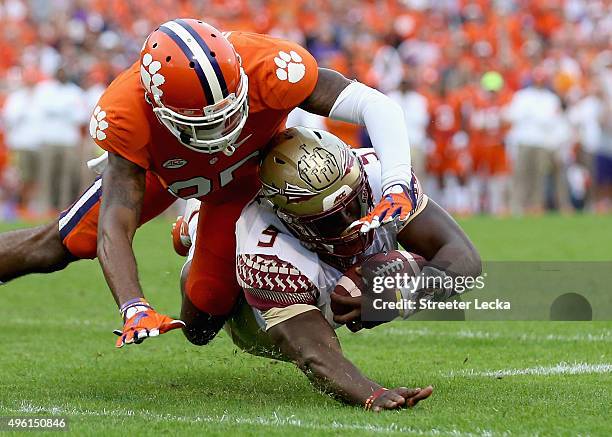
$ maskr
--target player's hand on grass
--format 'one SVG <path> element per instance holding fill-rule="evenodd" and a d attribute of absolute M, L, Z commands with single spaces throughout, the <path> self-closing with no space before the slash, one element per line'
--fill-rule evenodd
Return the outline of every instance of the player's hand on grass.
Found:
<path fill-rule="evenodd" d="M 409 188 L 403 185 L 397 184 L 388 188 L 385 191 L 382 198 L 369 214 L 351 224 L 351 228 L 360 226 L 360 233 L 366 233 L 377 228 L 382 224 L 386 224 L 392 222 L 397 222 L 399 229 L 402 225 L 408 219 L 415 206 L 415 202 L 414 195 Z"/>
<path fill-rule="evenodd" d="M 433 393 L 433 386 L 429 386 L 423 389 L 419 388 L 414 389 L 410 389 L 403 387 L 392 389 L 381 389 L 375 392 L 366 400 L 365 407 L 368 410 L 379 412 L 383 410 L 391 410 L 403 408 L 410 408 L 416 405 L 418 402 L 427 398 Z"/>
<path fill-rule="evenodd" d="M 143 299 L 139 299 L 124 304 L 120 310 L 124 319 L 124 325 L 122 330 L 114 330 L 113 332 L 119 337 L 116 343 L 116 347 L 120 348 L 127 344 L 138 344 L 150 337 L 154 337 L 172 330 L 185 327 L 185 323 L 180 320 L 175 320 L 165 315 L 158 313 Z"/>

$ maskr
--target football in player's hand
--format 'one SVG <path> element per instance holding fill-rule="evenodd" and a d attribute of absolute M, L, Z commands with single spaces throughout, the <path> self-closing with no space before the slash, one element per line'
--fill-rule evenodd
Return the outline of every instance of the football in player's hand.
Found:
<path fill-rule="evenodd" d="M 353 298 L 354 305 L 358 305 L 360 308 L 360 298 L 362 294 L 362 290 L 365 286 L 361 276 L 361 265 L 358 263 L 349 268 L 339 280 L 332 293 L 333 294 L 349 298 Z M 335 299 L 332 295 L 331 306 L 332 312 L 336 315 L 344 315 L 352 311 L 354 307 L 348 299 Z"/>
<path fill-rule="evenodd" d="M 422 268 L 427 262 L 422 256 L 404 251 L 397 250 L 386 252 L 382 252 L 371 256 L 365 260 L 357 263 L 348 269 L 340 279 L 334 289 L 332 294 L 334 294 L 354 299 L 336 299 L 332 298 L 331 305 L 332 312 L 336 315 L 344 315 L 355 310 L 355 305 L 360 305 L 360 298 L 363 293 L 367 291 L 367 286 L 362 275 L 365 270 L 371 272 L 378 277 L 395 276 L 396 274 L 412 276 L 419 274 Z"/>

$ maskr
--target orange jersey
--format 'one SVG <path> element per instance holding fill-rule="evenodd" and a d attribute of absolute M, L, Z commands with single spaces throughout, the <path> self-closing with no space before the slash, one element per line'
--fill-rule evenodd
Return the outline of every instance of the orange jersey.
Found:
<path fill-rule="evenodd" d="M 431 97 L 429 105 L 431 116 L 430 129 L 430 133 L 435 142 L 438 137 L 445 140 L 461 129 L 462 125 L 462 106 L 465 100 L 465 91 L 459 90 L 455 90 L 444 97 Z"/>
<path fill-rule="evenodd" d="M 318 63 L 306 50 L 294 43 L 259 34 L 240 32 L 232 32 L 227 36 L 237 52 L 241 56 L 244 70 L 249 79 L 249 112 L 247 121 L 236 144 L 238 149 L 230 157 L 222 153 L 210 154 L 193 151 L 180 143 L 158 120 L 151 107 L 144 99 L 144 89 L 141 83 L 140 62 L 135 63 L 114 80 L 100 99 L 90 124 L 90 134 L 101 148 L 119 155 L 141 167 L 154 173 L 168 190 L 180 198 L 195 198 L 215 202 L 228 198 L 229 191 L 242 192 L 246 189 L 256 191 L 258 184 L 256 178 L 260 152 L 275 134 L 284 129 L 288 113 L 300 104 L 312 93 L 318 78 Z M 163 75 L 164 65 L 158 72 Z M 163 83 L 158 87 L 163 91 Z"/>
<path fill-rule="evenodd" d="M 472 141 L 480 146 L 494 146 L 502 143 L 506 132 L 506 127 L 503 120 L 502 113 L 504 106 L 509 103 L 509 96 L 505 93 L 492 94 L 488 96 L 479 91 L 473 98 L 468 121 L 468 128 Z"/>
<path fill-rule="evenodd" d="M 325 129 L 339 138 L 347 144 L 353 148 L 357 148 L 361 147 L 360 134 L 360 126 L 350 123 L 326 118 L 325 121 Z"/>
<path fill-rule="evenodd" d="M 510 93 L 485 94 L 480 90 L 473 98 L 468 123 L 471 141 L 471 153 L 474 170 L 491 175 L 506 173 L 509 169 L 508 161 L 504 143 L 507 127 L 503 120 L 502 113 L 504 106 L 510 101 Z"/>
<path fill-rule="evenodd" d="M 430 131 L 430 135 L 434 143 L 434 148 L 428 157 L 428 170 L 433 173 L 439 175 L 447 173 L 451 173 L 459 175 L 465 173 L 466 169 L 466 165 L 463 158 L 465 154 L 453 144 L 453 139 L 458 132 L 462 129 L 462 108 L 465 100 L 464 96 L 465 92 L 460 90 L 456 90 L 445 98 L 433 98 L 430 102 L 431 114 Z"/>

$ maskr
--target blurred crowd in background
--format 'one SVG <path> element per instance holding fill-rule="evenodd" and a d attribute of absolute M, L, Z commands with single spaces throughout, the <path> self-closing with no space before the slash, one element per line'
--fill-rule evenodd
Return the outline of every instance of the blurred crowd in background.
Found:
<path fill-rule="evenodd" d="M 138 59 L 139 50 L 147 34 L 164 21 L 180 16 L 201 18 L 224 30 L 255 31 L 293 40 L 307 47 L 322 66 L 332 68 L 385 92 L 403 107 L 409 131 L 414 168 L 430 196 L 457 214 L 538 214 L 547 210 L 608 212 L 612 210 L 612 0 L 270 0 L 221 0 L 195 1 L 161 0 L 5 0 L 0 3 L 0 219 L 44 217 L 66 207 L 93 178 L 84 162 L 100 153 L 89 139 L 89 119 L 99 96 L 118 73 Z M 327 120 L 296 111 L 289 122 L 326 128 L 356 147 L 369 147 L 368 133 L 355 126 Z"/>

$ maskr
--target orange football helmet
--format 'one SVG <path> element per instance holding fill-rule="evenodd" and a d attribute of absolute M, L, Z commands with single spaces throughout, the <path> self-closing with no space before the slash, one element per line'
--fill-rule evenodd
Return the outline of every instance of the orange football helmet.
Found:
<path fill-rule="evenodd" d="M 248 114 L 248 79 L 242 68 L 240 58 L 227 38 L 216 28 L 196 19 L 176 19 L 163 24 L 148 36 L 141 51 L 141 79 L 147 101 L 153 106 L 153 110 L 160 122 L 185 146 L 198 152 L 209 153 L 223 152 L 230 155 L 235 151 L 234 145 L 245 125 Z"/>

